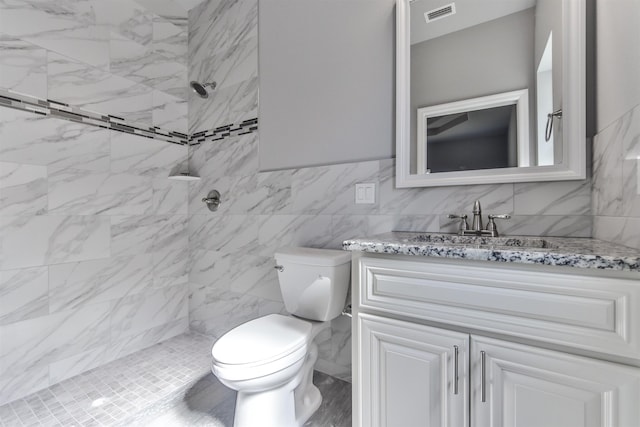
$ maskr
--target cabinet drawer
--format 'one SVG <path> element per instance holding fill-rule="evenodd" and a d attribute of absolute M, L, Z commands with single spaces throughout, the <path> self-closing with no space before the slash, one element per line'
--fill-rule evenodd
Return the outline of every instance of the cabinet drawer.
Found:
<path fill-rule="evenodd" d="M 542 269 L 523 268 L 501 265 L 488 266 L 481 263 L 424 260 L 416 261 L 367 257 L 361 257 L 358 265 L 360 277 L 359 305 L 361 310 L 372 310 L 526 338 L 639 360 L 640 356 L 640 284 L 638 280 L 549 272 Z"/>

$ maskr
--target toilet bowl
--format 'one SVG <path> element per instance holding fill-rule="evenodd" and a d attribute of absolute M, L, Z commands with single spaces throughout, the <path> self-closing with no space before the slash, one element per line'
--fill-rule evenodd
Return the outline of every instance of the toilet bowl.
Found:
<path fill-rule="evenodd" d="M 212 371 L 225 386 L 238 391 L 234 426 L 240 427 L 257 426 L 300 426 L 318 408 L 321 402 L 320 393 L 312 383 L 313 367 L 317 358 L 317 346 L 312 339 L 329 324 L 318 322 L 313 323 L 301 319 L 277 314 L 272 314 L 251 321 L 239 326 L 220 338 L 212 350 Z"/>
<path fill-rule="evenodd" d="M 301 248 L 284 248 L 276 253 L 279 280 L 286 308 L 292 315 L 271 314 L 247 322 L 231 330 L 217 340 L 212 349 L 212 371 L 224 385 L 237 391 L 234 427 L 300 427 L 318 409 L 322 399 L 321 394 L 312 381 L 314 366 L 318 356 L 318 349 L 314 339 L 321 331 L 330 326 L 330 320 L 338 316 L 344 305 L 349 284 L 350 254 L 341 251 Z"/>

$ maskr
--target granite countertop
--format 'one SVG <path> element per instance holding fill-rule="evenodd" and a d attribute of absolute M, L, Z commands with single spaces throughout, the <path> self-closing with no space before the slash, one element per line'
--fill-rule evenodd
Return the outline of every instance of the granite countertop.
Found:
<path fill-rule="evenodd" d="M 395 254 L 518 263 L 563 266 L 579 268 L 640 272 L 640 250 L 596 239 L 582 238 L 511 236 L 492 238 L 488 237 L 458 236 L 454 234 L 402 232 L 392 232 L 365 238 L 356 238 L 343 241 L 343 250 L 388 254 Z"/>

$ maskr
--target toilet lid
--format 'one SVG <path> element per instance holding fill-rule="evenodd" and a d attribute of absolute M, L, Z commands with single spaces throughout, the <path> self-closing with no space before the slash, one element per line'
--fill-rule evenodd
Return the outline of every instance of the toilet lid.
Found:
<path fill-rule="evenodd" d="M 278 263 L 293 263 L 307 265 L 332 267 L 342 265 L 351 262 L 351 252 L 347 252 L 342 250 L 323 249 L 294 247 L 286 247 L 278 249 L 274 254 L 274 257 Z"/>
<path fill-rule="evenodd" d="M 228 332 L 216 341 L 212 349 L 212 355 L 215 361 L 225 364 L 234 365 L 265 363 L 282 358 L 304 346 L 308 339 L 312 327 L 310 323 L 302 320 L 277 314 L 271 314 L 245 323 Z"/>

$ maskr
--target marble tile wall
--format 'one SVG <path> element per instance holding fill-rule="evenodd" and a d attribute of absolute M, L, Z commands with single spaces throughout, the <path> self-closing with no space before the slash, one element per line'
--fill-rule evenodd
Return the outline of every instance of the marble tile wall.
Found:
<path fill-rule="evenodd" d="M 421 189 L 395 189 L 393 159 L 259 173 L 258 158 L 259 132 L 218 141 L 211 141 L 190 147 L 190 168 L 203 178 L 200 182 L 189 184 L 189 238 L 190 256 L 189 273 L 190 291 L 189 314 L 191 328 L 196 331 L 219 336 L 241 322 L 272 312 L 283 312 L 283 307 L 272 257 L 277 248 L 289 245 L 340 249 L 343 239 L 395 230 L 414 231 L 455 231 L 456 224 L 445 217 L 449 213 L 471 212 L 474 200 L 481 199 L 485 212 L 513 214 L 513 219 L 500 224 L 500 229 L 507 234 L 541 234 L 555 236 L 591 236 L 591 182 L 486 185 Z M 189 13 L 189 77 L 205 80 L 216 79 L 220 88 L 207 100 L 189 98 L 189 123 L 191 133 L 256 117 L 258 104 L 257 31 L 257 0 L 209 0 Z M 340 318 L 332 322 L 332 328 L 320 338 L 320 357 L 317 367 L 324 372 L 345 379 L 350 378 L 350 319 Z M 360 182 L 376 182 L 377 190 L 375 205 L 355 205 L 354 184 Z M 213 188 L 222 193 L 222 204 L 216 213 L 208 212 L 200 199 Z"/>
<path fill-rule="evenodd" d="M 187 161 L 187 147 L 0 106 L 0 405 L 188 330 L 188 247 L 188 184 L 166 178 L 173 166 Z"/>
<path fill-rule="evenodd" d="M 1 0 L 0 5 L 0 87 L 14 92 L 65 103 L 99 113 L 122 117 L 139 126 L 156 126 L 187 134 L 187 7 L 191 7 L 188 1 L 180 0 L 135 1 L 127 0 Z"/>
<path fill-rule="evenodd" d="M 600 132 L 594 139 L 593 205 L 594 223 L 594 237 L 623 244 L 640 250 L 640 103 Z"/>
<path fill-rule="evenodd" d="M 188 330 L 187 279 L 187 184 L 165 179 L 171 169 L 187 160 L 187 147 L 16 110 L 0 107 L 0 364 L 0 404 L 55 383 L 109 361 Z M 128 123 L 146 129 L 154 126 L 173 131 L 187 133 L 187 8 L 194 6 L 182 0 L 131 1 L 127 0 L 0 0 L 0 90 L 61 102 L 96 113 L 120 117 Z"/>

